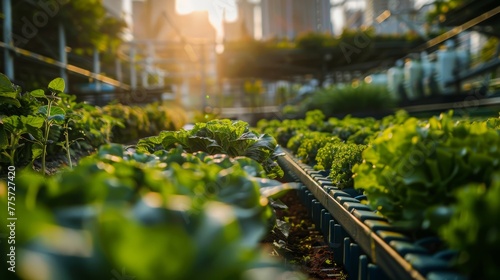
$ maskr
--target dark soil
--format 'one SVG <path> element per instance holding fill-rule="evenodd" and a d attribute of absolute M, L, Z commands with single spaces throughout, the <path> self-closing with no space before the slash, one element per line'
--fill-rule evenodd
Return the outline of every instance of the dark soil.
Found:
<path fill-rule="evenodd" d="M 347 277 L 341 266 L 335 263 L 333 256 L 335 252 L 328 246 L 321 232 L 316 229 L 306 209 L 302 204 L 299 199 L 296 192 L 290 191 L 280 199 L 289 209 L 276 209 L 277 219 L 287 222 L 290 226 L 288 238 L 281 230 L 275 228 L 262 242 L 270 244 L 273 249 L 271 255 L 277 258 L 281 258 L 287 268 L 300 271 L 308 276 L 308 280 L 314 280 L 318 279 L 331 280 L 337 279 L 342 280 L 346 279 Z"/>
<path fill-rule="evenodd" d="M 47 156 L 46 161 L 46 175 L 53 175 L 65 168 L 69 167 L 69 162 L 65 154 L 58 154 L 54 156 Z M 72 165 L 73 167 L 77 165 L 81 158 L 91 155 L 94 151 L 75 150 L 71 155 Z M 33 169 L 41 174 L 42 166 L 41 159 L 34 160 Z"/>

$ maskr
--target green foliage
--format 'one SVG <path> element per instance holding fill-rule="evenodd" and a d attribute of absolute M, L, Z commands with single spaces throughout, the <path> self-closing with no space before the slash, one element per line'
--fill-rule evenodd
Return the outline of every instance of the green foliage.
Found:
<path fill-rule="evenodd" d="M 500 249 L 499 220 L 500 210 L 498 200 L 500 189 L 500 117 L 474 120 L 453 117 L 452 111 L 434 118 L 420 120 L 411 117 L 403 110 L 379 120 L 368 118 L 353 118 L 348 116 L 343 119 L 331 118 L 321 127 L 321 131 L 310 129 L 305 120 L 261 121 L 257 126 L 263 131 L 275 132 L 284 131 L 291 136 L 287 147 L 299 158 L 299 147 L 304 147 L 303 156 L 307 146 L 312 151 L 316 142 L 322 142 L 316 156 L 315 169 L 330 171 L 330 178 L 340 188 L 354 187 L 367 195 L 369 205 L 390 220 L 393 225 L 405 228 L 418 235 L 438 233 L 442 240 L 449 244 L 449 248 L 458 252 L 455 265 L 467 276 L 476 279 L 497 279 L 499 273 L 495 256 Z M 310 144 L 308 139 L 315 139 Z M 323 142 L 321 138 L 330 140 Z"/>
<path fill-rule="evenodd" d="M 322 129 L 324 127 L 325 123 L 325 115 L 322 111 L 318 110 L 311 110 L 313 111 L 309 111 L 306 113 L 305 122 L 309 129 L 318 131 Z"/>
<path fill-rule="evenodd" d="M 466 120 L 456 121 L 452 120 L 452 111 L 437 118 L 433 117 L 427 121 L 420 121 L 414 118 L 407 119 L 403 124 L 389 127 L 378 137 L 373 140 L 370 146 L 363 153 L 363 162 L 352 169 L 355 173 L 355 187 L 364 189 L 372 206 L 394 222 L 410 228 L 421 228 L 425 209 L 434 205 L 448 205 L 455 202 L 452 192 L 463 184 L 488 182 L 492 171 L 499 167 L 500 150 L 498 146 L 500 142 L 500 135 L 497 129 L 490 128 L 487 121 L 470 122 Z"/>
<path fill-rule="evenodd" d="M 7 163 L 14 165 L 20 161 L 30 159 L 31 163 L 39 157 L 42 157 L 42 173 L 46 172 L 46 164 L 47 148 L 49 144 L 54 144 L 58 139 L 58 133 L 62 123 L 66 118 L 66 113 L 64 109 L 57 104 L 60 99 L 57 95 L 64 91 L 65 85 L 63 80 L 59 78 L 55 79 L 49 83 L 48 88 L 50 95 L 45 95 L 44 90 L 36 90 L 29 93 L 32 99 L 28 101 L 20 95 L 21 90 L 12 85 L 3 74 L 0 78 L 2 86 L 2 93 L 7 94 L 12 93 L 10 97 L 12 102 L 6 102 L 6 112 L 13 115 L 3 115 L 1 121 L 4 130 L 0 135 L 0 149 L 2 149 L 2 156 L 0 162 Z M 22 99 L 29 103 L 29 108 L 33 111 L 20 111 L 16 110 Z M 45 103 L 39 102 L 35 99 L 40 99 L 45 100 Z M 32 155 L 27 156 L 23 151 L 28 152 Z M 20 113 L 21 115 L 13 114 L 11 113 Z M 69 141 L 69 137 L 65 140 Z M 69 144 L 65 146 L 69 148 Z M 28 148 L 24 148 L 25 144 Z"/>
<path fill-rule="evenodd" d="M 277 140 L 278 144 L 286 147 L 291 138 L 301 131 L 309 129 L 304 120 L 295 120 L 285 120 L 281 121 L 275 120 L 268 121 L 266 120 L 262 120 L 257 123 L 257 128 L 262 132 L 273 136 Z"/>
<path fill-rule="evenodd" d="M 298 113 L 299 113 L 300 109 L 299 110 L 298 106 L 292 105 L 287 105 L 283 107 L 282 112 L 285 115 L 294 115 Z"/>
<path fill-rule="evenodd" d="M 333 159 L 329 176 L 332 180 L 340 189 L 349 188 L 353 188 L 354 185 L 352 167 L 356 164 L 362 163 L 362 152 L 368 147 L 365 145 L 360 145 L 348 143 L 346 144 L 339 144 L 335 152 Z"/>
<path fill-rule="evenodd" d="M 380 125 L 380 130 L 383 130 L 394 125 L 404 124 L 403 123 L 410 118 L 409 114 L 406 111 L 402 110 L 398 110 L 393 114 L 385 117 L 381 120 Z"/>
<path fill-rule="evenodd" d="M 262 167 L 256 162 L 248 158 L 231 158 L 224 155 L 210 156 L 205 153 L 187 154 L 179 147 L 169 151 L 161 150 L 153 154 L 127 151 L 120 145 L 108 145 L 101 147 L 95 155 L 82 159 L 74 169 L 63 171 L 52 177 L 46 178 L 27 170 L 16 175 L 16 214 L 25 220 L 16 227 L 16 248 L 28 254 L 35 253 L 49 261 L 41 263 L 42 269 L 52 275 L 64 275 L 72 279 L 105 279 L 111 277 L 113 269 L 125 267 L 128 275 L 142 279 L 242 279 L 243 272 L 263 264 L 259 259 L 257 250 L 260 240 L 273 223 L 273 214 L 270 208 L 267 194 L 274 195 L 273 187 L 282 183 L 251 176 L 263 173 Z M 7 209 L 6 185 L 0 181 L 0 207 Z M 17 266 L 32 266 L 31 259 L 18 256 Z M 78 248 L 69 257 L 64 248 Z M 7 251 L 6 242 L 1 242 L 0 248 Z M 5 220 L 7 211 L 2 211 L 0 217 Z"/>
<path fill-rule="evenodd" d="M 12 98 L 15 102 L 7 102 L 0 106 L 0 115 L 2 130 L 0 134 L 0 167 L 2 171 L 7 168 L 7 163 L 20 168 L 28 164 L 32 164 L 38 158 L 42 157 L 42 172 L 45 172 L 45 165 L 46 157 L 50 154 L 56 154 L 65 149 L 69 163 L 71 159 L 71 152 L 70 147 L 74 144 L 83 145 L 87 140 L 84 133 L 88 131 L 72 120 L 78 118 L 83 118 L 88 114 L 86 110 L 77 107 L 77 103 L 70 99 L 68 95 L 62 94 L 65 86 L 63 80 L 59 78 L 55 79 L 49 84 L 47 89 L 48 95 L 45 94 L 45 90 L 40 89 L 21 95 L 21 89 L 11 84 L 11 89 L 7 85 L 11 83 L 4 75 L 0 75 L 3 85 L 2 90 L 8 92 L 14 90 L 18 93 Z M 16 105 L 16 102 L 22 105 L 19 109 Z M 100 141 L 96 146 L 105 142 Z"/>
<path fill-rule="evenodd" d="M 486 62 L 494 58 L 497 50 L 500 43 L 499 39 L 495 37 L 490 37 L 484 45 L 480 52 L 480 59 L 482 62 Z"/>
<path fill-rule="evenodd" d="M 467 0 L 439 0 L 435 1 L 433 9 L 428 12 L 427 17 L 427 21 L 432 24 L 438 24 L 445 21 L 446 19 L 446 15 L 451 11 L 461 6 Z"/>
<path fill-rule="evenodd" d="M 380 130 L 380 122 L 375 120 L 374 118 L 354 118 L 349 115 L 341 119 L 333 118 L 329 118 L 328 122 L 326 126 L 325 131 L 330 131 L 333 135 L 337 136 L 344 141 L 351 142 L 358 144 L 366 144 L 372 136 L 376 132 Z"/>
<path fill-rule="evenodd" d="M 144 107 L 132 107 L 120 105 L 111 105 L 101 108 L 87 104 L 75 102 L 77 97 L 63 93 L 65 85 L 63 79 L 57 78 L 50 82 L 46 90 L 40 89 L 22 94 L 20 88 L 12 84 L 5 75 L 0 74 L 0 140 L 0 174 L 5 174 L 8 165 L 14 165 L 19 168 L 32 164 L 41 156 L 42 164 L 42 172 L 44 172 L 46 158 L 61 154 L 65 155 L 67 164 L 72 166 L 72 157 L 78 152 L 85 153 L 93 150 L 103 144 L 113 141 L 124 143 L 132 141 L 139 138 L 156 134 L 165 129 L 179 129 L 185 122 L 185 113 L 176 106 L 154 104 L 150 104 Z"/>
<path fill-rule="evenodd" d="M 43 14 L 47 17 L 47 21 L 44 26 L 36 29 L 36 35 L 40 40 L 29 40 L 24 47 L 30 49 L 40 46 L 40 42 L 46 39 L 54 38 L 57 33 L 58 24 L 61 23 L 65 26 L 68 45 L 72 48 L 91 52 L 95 47 L 102 51 L 116 51 L 117 42 L 121 42 L 120 34 L 126 25 L 124 21 L 108 14 L 101 0 L 74 0 L 70 1 L 59 1 L 50 3 L 55 7 L 45 9 L 43 6 L 32 4 L 13 4 L 12 8 L 13 18 L 21 19 L 26 16 L 26 21 L 19 21 L 19 24 L 14 24 L 14 28 L 13 32 L 16 34 L 24 34 L 22 29 L 27 20 L 35 26 L 32 19 L 39 17 Z M 49 14 L 48 10 L 52 10 Z"/>
<path fill-rule="evenodd" d="M 313 110 L 317 109 L 322 111 L 328 118 L 336 115 L 343 115 L 355 113 L 361 113 L 383 111 L 391 110 L 395 105 L 395 101 L 393 100 L 385 87 L 367 84 L 361 84 L 363 85 L 347 86 L 340 88 L 323 89 L 316 92 L 307 100 L 306 110 Z"/>
<path fill-rule="evenodd" d="M 350 143 L 343 143 L 340 139 L 336 138 L 338 140 L 329 142 L 318 150 L 316 158 L 317 163 L 314 168 L 317 170 L 330 170 L 329 178 L 331 178 L 333 183 L 338 187 L 342 189 L 346 188 L 350 188 L 354 187 L 352 175 L 353 176 L 352 168 L 354 165 L 362 162 L 362 152 L 368 147 L 365 145 L 361 145 Z"/>
<path fill-rule="evenodd" d="M 17 98 L 18 98 L 20 93 L 20 89 L 14 86 L 6 76 L 0 73 L 0 104 L 4 105 L 12 105 L 17 108 L 21 108 L 21 104 Z"/>
<path fill-rule="evenodd" d="M 326 47 L 337 46 L 339 42 L 333 36 L 326 34 L 310 32 L 301 36 L 297 40 L 297 47 L 306 50 L 317 51 L 321 50 Z"/>
<path fill-rule="evenodd" d="M 318 150 L 315 160 L 316 160 L 316 165 L 313 167 L 317 170 L 329 170 L 331 167 L 334 160 L 336 154 L 340 146 L 343 144 L 341 140 L 337 138 L 334 138 L 339 140 L 334 140 L 325 144 L 325 145 Z"/>
<path fill-rule="evenodd" d="M 56 78 L 49 83 L 48 88 L 51 94 L 46 96 L 43 90 L 36 90 L 29 93 L 34 97 L 44 99 L 47 101 L 47 105 L 43 105 L 38 108 L 37 112 L 43 120 L 43 130 L 33 130 L 34 137 L 33 141 L 34 145 L 32 148 L 32 160 L 36 160 L 40 156 L 42 160 L 42 174 L 46 174 L 46 166 L 47 148 L 49 144 L 60 137 L 51 135 L 51 132 L 56 131 L 58 133 L 62 123 L 66 118 L 66 113 L 64 109 L 58 106 L 58 100 L 61 100 L 57 95 L 65 91 L 65 81 L 61 78 Z M 69 152 L 69 142 L 66 146 Z"/>
<path fill-rule="evenodd" d="M 175 130 L 179 129 L 185 124 L 186 120 L 185 114 L 181 109 L 174 105 L 152 103 L 141 107 L 137 106 L 127 106 L 119 103 L 104 106 L 102 109 L 104 115 L 108 115 L 114 118 L 122 120 L 124 127 L 114 126 L 111 132 L 112 136 L 112 141 L 122 143 L 127 143 L 145 137 L 158 134 L 163 130 Z"/>
<path fill-rule="evenodd" d="M 328 133 L 319 132 L 315 131 L 305 131 L 298 134 L 291 138 L 287 144 L 287 148 L 291 150 L 302 162 L 307 163 L 312 163 L 314 162 L 319 149 L 328 143 L 332 141 L 336 141 L 337 138 Z"/>
<path fill-rule="evenodd" d="M 216 113 L 211 113 L 199 111 L 195 111 L 193 119 L 195 123 L 202 122 L 206 122 L 220 118 L 220 115 Z"/>
<path fill-rule="evenodd" d="M 113 15 L 103 6 L 103 0 L 64 0 L 52 1 L 45 0 L 41 1 L 12 1 L 13 35 L 14 45 L 32 52 L 53 58 L 57 58 L 58 46 L 55 42 L 59 42 L 59 26 L 63 26 L 66 37 L 66 44 L 69 55 L 69 63 L 87 69 L 91 66 L 87 62 L 92 60 L 91 55 L 95 49 L 99 50 L 103 69 L 113 67 L 119 47 L 123 43 L 122 34 L 127 24 L 119 16 Z M 44 86 L 49 82 L 56 71 L 52 70 L 47 71 L 47 66 L 38 62 L 23 59 L 23 63 L 16 63 L 15 74 L 16 78 L 23 81 L 26 88 L 39 88 Z M 87 79 L 76 76 L 72 76 L 72 83 L 85 83 Z"/>
<path fill-rule="evenodd" d="M 270 178 L 283 177 L 283 172 L 275 160 L 280 155 L 276 152 L 278 147 L 276 141 L 271 135 L 265 134 L 259 134 L 249 129 L 248 123 L 241 121 L 233 121 L 226 119 L 221 120 L 213 120 L 206 123 L 197 123 L 192 130 L 166 131 L 162 131 L 159 135 L 142 139 L 139 141 L 137 147 L 138 151 L 146 151 L 153 152 L 160 147 L 163 149 L 168 149 L 180 145 L 188 152 L 197 152 L 201 151 L 206 152 L 212 155 L 217 154 L 226 154 L 232 157 L 242 156 L 246 156 L 262 164 L 267 173 Z"/>
<path fill-rule="evenodd" d="M 264 133 L 269 134 L 276 138 L 278 143 L 283 146 L 287 146 L 289 142 L 293 137 L 298 135 L 303 131 L 312 130 L 314 131 L 319 130 L 323 130 L 325 127 L 324 114 L 318 110 L 314 110 L 307 113 L 305 119 L 296 120 L 294 119 L 286 119 L 282 121 L 274 120 L 260 120 L 257 124 L 257 129 Z"/>
<path fill-rule="evenodd" d="M 500 249 L 500 230 L 498 222 L 500 219 L 500 171 L 492 174 L 491 184 L 483 183 L 471 183 L 459 189 L 456 194 L 456 203 L 451 207 L 452 213 L 451 220 L 439 229 L 439 236 L 448 244 L 450 248 L 458 251 L 459 255 L 456 261 L 457 268 L 471 277 L 478 279 L 492 280 L 498 278 L 500 271 L 496 260 L 496 256 Z"/>
<path fill-rule="evenodd" d="M 41 127 L 43 126 L 44 122 L 43 118 L 37 117 L 32 115 L 28 116 L 14 116 L 2 117 L 1 122 L 2 130 L 0 130 L 0 143 L 1 155 L 0 162 L 9 164 L 10 165 L 14 165 L 23 160 L 31 159 L 31 152 L 32 154 L 31 145 L 23 137 L 23 136 L 32 132 L 41 136 Z M 33 150 L 35 156 L 40 155 L 37 150 Z M 7 166 L 2 167 L 6 170 Z M 25 145 L 29 146 L 26 149 Z"/>

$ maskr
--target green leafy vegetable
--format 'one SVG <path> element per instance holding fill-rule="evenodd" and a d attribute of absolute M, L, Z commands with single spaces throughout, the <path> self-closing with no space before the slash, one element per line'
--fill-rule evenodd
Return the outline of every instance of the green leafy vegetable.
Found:
<path fill-rule="evenodd" d="M 410 228 L 420 228 L 424 217 L 424 208 L 439 204 L 449 205 L 454 202 L 453 191 L 464 184 L 475 182 L 488 182 L 490 174 L 500 165 L 500 135 L 497 130 L 491 129 L 485 121 L 471 122 L 465 120 L 458 122 L 453 121 L 451 112 L 447 114 L 442 114 L 440 118 L 432 118 L 427 121 L 420 121 L 414 118 L 407 119 L 403 124 L 390 127 L 377 137 L 363 153 L 363 163 L 354 167 L 355 177 L 355 187 L 364 189 L 372 206 L 393 221 Z"/>
<path fill-rule="evenodd" d="M 490 184 L 484 183 L 471 183 L 459 189 L 456 194 L 457 202 L 451 207 L 451 219 L 439 229 L 439 234 L 444 241 L 448 244 L 450 248 L 459 252 L 456 261 L 456 267 L 467 275 L 472 278 L 492 280 L 498 278 L 500 270 L 497 264 L 496 257 L 500 248 L 500 227 L 498 223 L 500 219 L 500 172 L 496 172 L 492 176 Z"/>
<path fill-rule="evenodd" d="M 45 271 L 52 273 L 62 273 L 73 279 L 104 279 L 115 267 L 126 267 L 129 274 L 142 279 L 162 278 L 167 279 L 241 279 L 246 271 L 265 264 L 260 260 L 257 248 L 261 239 L 274 223 L 269 199 L 297 186 L 282 186 L 279 182 L 263 178 L 254 178 L 250 174 L 261 174 L 263 170 L 258 163 L 247 157 L 232 158 L 227 155 L 209 155 L 203 152 L 194 154 L 186 153 L 181 146 L 168 151 L 162 150 L 152 154 L 125 150 L 122 145 L 103 145 L 95 155 L 82 159 L 74 169 L 62 171 L 55 176 L 46 178 L 27 170 L 17 175 L 16 208 L 25 219 L 16 229 L 16 247 L 29 255 L 35 252 L 40 256 L 51 261 L 41 264 Z M 0 207 L 7 207 L 6 191 L 0 191 Z M 79 248 L 69 257 L 60 248 Z M 17 259 L 19 265 L 31 265 L 29 258 Z M 0 248 L 5 249 L 6 243 L 2 241 Z M 0 188 L 7 188 L 0 180 Z M 5 219 L 5 210 L 0 216 Z"/>
<path fill-rule="evenodd" d="M 206 123 L 197 123 L 192 130 L 166 131 L 161 132 L 159 136 L 155 136 L 143 139 L 138 142 L 137 150 L 144 152 L 154 152 L 157 148 L 168 149 L 180 145 L 188 152 L 206 152 L 212 155 L 217 154 L 226 154 L 232 157 L 246 156 L 260 163 L 264 168 L 270 178 L 283 177 L 283 172 L 276 162 L 276 158 L 280 155 L 277 151 L 278 147 L 276 141 L 272 136 L 264 134 L 260 135 L 250 129 L 247 122 L 226 120 L 213 120 Z"/>

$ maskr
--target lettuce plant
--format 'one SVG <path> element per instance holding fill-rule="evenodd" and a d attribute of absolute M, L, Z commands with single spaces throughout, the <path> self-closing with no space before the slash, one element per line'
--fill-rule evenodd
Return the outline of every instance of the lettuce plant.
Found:
<path fill-rule="evenodd" d="M 246 156 L 262 164 L 269 178 L 283 177 L 283 172 L 275 160 L 280 155 L 277 151 L 278 147 L 276 140 L 271 136 L 267 134 L 259 134 L 249 129 L 248 123 L 241 121 L 233 121 L 226 119 L 222 120 L 213 120 L 206 123 L 197 123 L 192 130 L 166 131 L 162 131 L 159 135 L 142 139 L 137 143 L 137 150 L 144 152 L 153 152 L 158 149 L 170 149 L 180 144 L 186 152 L 205 152 L 211 155 L 218 154 L 226 154 L 231 157 Z"/>
<path fill-rule="evenodd" d="M 497 253 L 500 249 L 500 228 L 498 222 L 500 218 L 500 172 L 496 171 L 492 176 L 490 184 L 482 183 L 472 183 L 462 187 L 457 191 L 455 195 L 457 202 L 450 207 L 452 215 L 450 220 L 439 228 L 439 236 L 448 244 L 450 248 L 459 252 L 455 263 L 458 268 L 472 278 L 481 279 L 497 279 L 500 272 L 496 258 Z"/>
<path fill-rule="evenodd" d="M 377 137 L 363 153 L 363 162 L 353 167 L 355 188 L 363 188 L 372 206 L 393 221 L 409 228 L 421 228 L 424 216 L 424 209 L 439 204 L 449 205 L 455 201 L 453 191 L 464 184 L 476 182 L 488 182 L 492 171 L 500 166 L 500 134 L 497 129 L 492 129 L 487 121 L 472 122 L 467 120 L 455 121 L 452 117 L 452 111 L 447 114 L 443 114 L 438 118 L 434 117 L 426 121 L 420 121 L 414 118 L 407 119 L 403 124 L 390 127 Z"/>
<path fill-rule="evenodd" d="M 362 162 L 362 152 L 368 147 L 365 145 L 359 145 L 351 143 L 343 143 L 337 137 L 337 141 L 333 141 L 328 143 L 323 147 L 319 149 L 316 158 L 317 163 L 314 168 L 317 170 L 330 170 L 329 177 L 340 189 L 348 188 L 354 187 L 352 175 L 353 176 L 352 168 L 354 165 Z"/>
<path fill-rule="evenodd" d="M 35 253 L 47 260 L 41 264 L 46 272 L 52 275 L 64 275 L 72 279 L 106 279 L 114 269 L 125 267 L 130 275 L 143 279 L 242 279 L 243 273 L 262 265 L 257 250 L 260 240 L 273 224 L 273 214 L 270 208 L 270 198 L 285 189 L 279 182 L 251 176 L 262 174 L 263 170 L 260 164 L 249 158 L 233 158 L 226 155 L 209 155 L 205 153 L 187 154 L 182 147 L 158 151 L 154 154 L 127 151 L 120 144 L 102 146 L 95 155 L 82 159 L 74 169 L 63 171 L 54 176 L 46 178 L 27 170 L 17 175 L 16 205 L 19 215 L 26 218 L 16 229 L 17 234 L 16 247 L 24 251 L 26 256 Z M 18 257 L 18 266 L 31 265 L 30 258 Z M 0 192 L 0 206 L 7 206 L 6 192 Z M 61 248 L 86 248 L 75 251 L 69 257 Z M 73 238 L 49 238 L 56 233 L 60 236 Z M 1 242 L 0 248 L 4 248 L 5 242 Z M 7 187 L 0 182 L 0 188 Z"/>

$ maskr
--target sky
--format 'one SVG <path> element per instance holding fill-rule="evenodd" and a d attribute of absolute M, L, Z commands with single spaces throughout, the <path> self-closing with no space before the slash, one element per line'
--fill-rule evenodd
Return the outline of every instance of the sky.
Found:
<path fill-rule="evenodd" d="M 176 0 L 176 7 L 178 14 L 188 14 L 197 11 L 208 11 L 212 25 L 217 29 L 218 36 L 222 36 L 223 32 L 221 23 L 223 16 L 223 10 L 225 10 L 225 17 L 227 21 L 233 21 L 237 19 L 237 10 L 235 0 Z M 340 9 L 332 9 L 332 17 L 334 28 L 339 33 L 342 29 L 342 22 L 343 20 Z M 358 6 L 360 2 L 364 2 L 364 0 L 350 0 L 351 4 L 347 6 L 355 7 Z M 260 20 L 260 15 L 258 15 L 260 8 L 257 8 L 257 12 L 255 21 L 258 26 Z M 256 38 L 260 39 L 261 32 L 256 25 Z M 261 0 L 252 0 L 251 2 L 257 3 Z M 340 0 L 332 0 L 332 3 L 338 2 Z"/>
<path fill-rule="evenodd" d="M 224 9 L 225 11 L 225 17 L 227 21 L 233 21 L 237 19 L 237 11 L 236 6 L 234 0 L 176 0 L 176 7 L 177 13 L 182 14 L 188 14 L 197 11 L 208 11 L 210 20 L 212 24 L 217 30 L 218 34 L 222 33 L 222 20 L 224 16 Z"/>
<path fill-rule="evenodd" d="M 222 19 L 224 15 L 223 11 L 225 10 L 225 17 L 227 21 L 233 21 L 237 19 L 237 10 L 235 0 L 176 0 L 176 7 L 178 14 L 188 14 L 197 11 L 208 11 L 211 23 L 216 29 L 219 37 L 223 35 L 222 24 Z M 332 11 L 332 20 L 336 35 L 342 30 L 343 18 L 341 8 L 334 8 Z M 364 7 L 364 0 L 349 0 L 348 7 Z M 428 2 L 431 0 L 416 0 L 416 6 L 418 7 L 423 4 Z M 332 3 L 336 3 L 342 0 L 332 0 Z M 252 0 L 252 2 L 260 2 L 260 0 Z M 257 39 L 261 33 L 257 31 Z M 256 22 L 260 21 L 257 17 Z"/>

